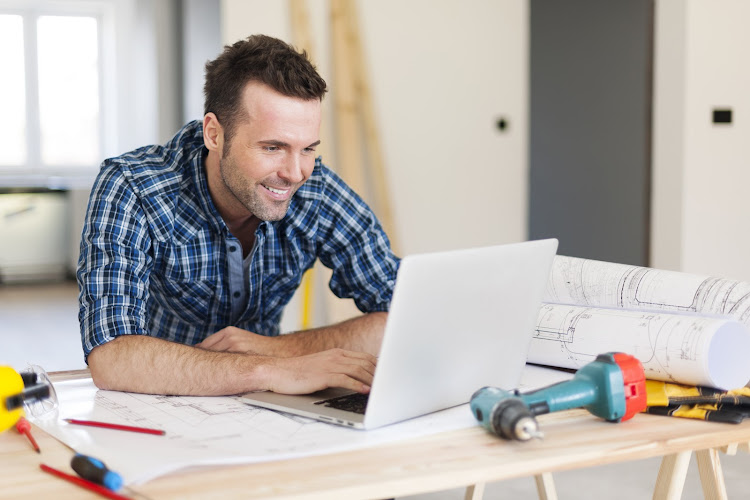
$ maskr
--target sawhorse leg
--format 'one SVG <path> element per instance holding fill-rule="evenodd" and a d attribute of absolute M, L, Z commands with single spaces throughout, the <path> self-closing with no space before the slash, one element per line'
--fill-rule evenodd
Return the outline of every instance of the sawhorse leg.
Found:
<path fill-rule="evenodd" d="M 469 485 L 466 489 L 464 500 L 480 500 L 482 499 L 485 487 L 485 483 L 477 483 L 479 484 Z"/>
<path fill-rule="evenodd" d="M 653 497 L 654 500 L 679 500 L 683 489 L 692 451 L 686 451 L 676 454 L 665 456 L 662 461 L 661 467 L 658 475 Z M 696 458 L 704 496 L 707 500 L 726 500 L 727 498 L 723 474 L 717 449 L 707 449 L 696 452 Z"/>
<path fill-rule="evenodd" d="M 544 473 L 539 475 L 535 476 L 535 480 L 538 494 L 540 500 L 557 500 L 557 496 L 552 475 L 551 473 Z M 482 499 L 485 487 L 485 483 L 480 483 L 468 486 L 466 490 L 464 500 L 480 500 Z"/>
<path fill-rule="evenodd" d="M 698 468 L 705 499 L 714 500 L 727 500 L 727 496 L 722 468 L 720 462 L 717 449 L 698 450 L 696 453 Z"/>
<path fill-rule="evenodd" d="M 661 466 L 659 471 L 653 496 L 653 500 L 679 500 L 681 496 L 692 451 L 686 451 L 679 453 L 665 456 L 662 461 Z"/>

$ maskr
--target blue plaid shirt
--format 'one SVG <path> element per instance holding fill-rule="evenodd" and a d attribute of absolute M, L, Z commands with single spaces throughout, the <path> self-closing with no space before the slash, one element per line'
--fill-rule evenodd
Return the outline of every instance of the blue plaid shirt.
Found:
<path fill-rule="evenodd" d="M 204 167 L 204 149 L 201 122 L 190 122 L 166 145 L 145 147 L 104 162 L 92 190 L 83 231 L 77 274 L 80 291 L 79 319 L 85 357 L 97 346 L 127 334 L 148 335 L 192 346 L 225 327 L 232 325 L 268 336 L 278 335 L 282 311 L 301 282 L 302 275 L 318 259 L 334 271 L 329 286 L 338 297 L 352 298 L 362 312 L 388 311 L 399 260 L 390 250 L 389 241 L 372 211 L 340 178 L 317 159 L 310 179 L 295 193 L 285 217 L 281 221 L 262 222 L 256 231 L 255 247 L 244 263 L 240 243 L 230 232 L 210 198 Z"/>

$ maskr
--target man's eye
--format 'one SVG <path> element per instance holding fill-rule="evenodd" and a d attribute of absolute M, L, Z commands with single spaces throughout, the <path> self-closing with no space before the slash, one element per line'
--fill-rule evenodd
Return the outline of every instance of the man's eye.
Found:
<path fill-rule="evenodd" d="M 278 146 L 265 146 L 264 148 L 265 150 L 271 152 L 280 150 Z"/>
<path fill-rule="evenodd" d="M 314 153 L 315 151 L 315 147 L 308 147 L 304 149 L 305 154 L 306 153 Z"/>

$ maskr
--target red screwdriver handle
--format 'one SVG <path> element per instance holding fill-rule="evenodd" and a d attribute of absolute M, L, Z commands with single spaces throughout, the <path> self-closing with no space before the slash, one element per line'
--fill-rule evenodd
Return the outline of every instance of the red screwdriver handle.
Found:
<path fill-rule="evenodd" d="M 37 453 L 39 453 L 40 449 L 36 441 L 31 433 L 31 425 L 29 421 L 24 417 L 20 417 L 16 424 L 16 430 L 21 434 L 25 435 L 28 439 Z"/>

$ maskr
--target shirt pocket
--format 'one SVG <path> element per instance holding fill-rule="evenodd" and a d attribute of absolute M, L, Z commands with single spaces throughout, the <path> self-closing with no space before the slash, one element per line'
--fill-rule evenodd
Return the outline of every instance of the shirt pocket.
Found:
<path fill-rule="evenodd" d="M 215 289 L 213 283 L 208 281 L 196 280 L 183 281 L 166 279 L 160 282 L 158 288 L 156 296 L 152 295 L 157 302 L 179 319 L 195 325 L 201 325 L 211 322 L 213 314 L 213 307 L 215 300 Z"/>

